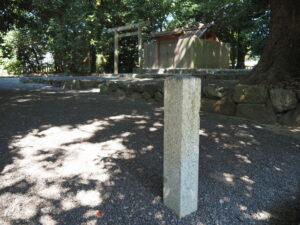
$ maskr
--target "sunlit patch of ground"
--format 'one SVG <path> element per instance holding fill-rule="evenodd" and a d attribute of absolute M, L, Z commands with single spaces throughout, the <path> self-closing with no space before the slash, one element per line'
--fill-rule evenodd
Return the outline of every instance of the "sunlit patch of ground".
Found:
<path fill-rule="evenodd" d="M 0 195 L 0 210 L 4 215 L 0 221 L 1 224 L 10 224 L 14 220 L 27 220 L 41 214 L 41 218 L 40 222 L 43 224 L 56 224 L 57 222 L 50 216 L 65 210 L 70 210 L 75 207 L 86 206 L 92 209 L 100 204 L 105 199 L 109 197 L 101 191 L 103 184 L 108 185 L 115 185 L 109 181 L 111 175 L 106 164 L 102 159 L 108 157 L 112 158 L 121 157 L 128 158 L 132 157 L 132 150 L 127 148 L 122 143 L 122 137 L 117 137 L 104 142 L 94 143 L 86 141 L 90 138 L 97 132 L 109 125 L 109 120 L 116 120 L 123 119 L 126 115 L 119 115 L 121 116 L 108 118 L 104 120 L 98 120 L 88 121 L 84 124 L 75 126 L 44 126 L 39 129 L 32 130 L 22 137 L 18 135 L 13 137 L 9 147 L 12 152 L 16 152 L 19 156 L 13 158 L 13 163 L 5 166 L 0 177 L 0 190 L 7 190 L 6 193 Z M 72 186 L 67 183 L 74 178 L 75 182 L 71 184 L 86 187 L 81 190 L 72 190 Z M 18 187 L 23 192 L 10 192 L 10 187 Z M 95 212 L 91 211 L 91 216 L 95 218 Z"/>

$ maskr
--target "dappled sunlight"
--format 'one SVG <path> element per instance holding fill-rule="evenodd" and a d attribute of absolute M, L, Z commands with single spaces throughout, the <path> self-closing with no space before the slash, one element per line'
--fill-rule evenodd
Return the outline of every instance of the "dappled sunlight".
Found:
<path fill-rule="evenodd" d="M 61 186 L 56 184 L 52 185 L 48 185 L 44 183 L 41 183 L 40 188 L 41 189 L 37 190 L 37 194 L 41 197 L 45 199 L 49 199 L 58 200 L 62 197 L 64 196 L 60 195 L 68 190 L 66 188 L 62 188 Z"/>
<path fill-rule="evenodd" d="M 234 175 L 232 174 L 227 173 L 223 173 L 223 179 L 224 177 L 223 181 L 224 179 L 227 183 L 231 184 L 234 184 Z"/>
<path fill-rule="evenodd" d="M 258 221 L 267 221 L 271 218 L 271 214 L 269 212 L 262 210 L 251 214 L 245 213 L 244 214 L 245 218 L 252 219 Z"/>
<path fill-rule="evenodd" d="M 42 201 L 43 200 L 38 197 L 33 195 L 27 194 L 10 193 L 6 193 L 1 195 L 0 199 L 5 199 L 5 201 L 1 201 L 1 206 L 0 211 L 5 215 L 3 216 L 16 219 L 20 219 L 24 220 L 29 219 L 37 215 L 37 207 Z M 0 221 L 1 223 L 1 218 Z"/>
<path fill-rule="evenodd" d="M 13 158 L 13 163 L 6 165 L 1 173 L 0 182 L 0 190 L 17 186 L 18 185 L 28 186 L 25 193 L 20 193 L 8 192 L 0 196 L 0 202 L 7 202 L 7 205 L 1 206 L 7 220 L 14 219 L 27 220 L 41 214 L 40 218 L 40 222 L 44 224 L 55 224 L 57 223 L 48 213 L 67 211 L 80 207 L 86 207 L 93 208 L 100 205 L 103 201 L 109 197 L 109 193 L 102 193 L 103 186 L 113 186 L 115 182 L 111 181 L 112 172 L 109 170 L 114 164 L 105 161 L 106 158 L 119 159 L 130 159 L 136 156 L 134 151 L 124 146 L 123 139 L 130 136 L 131 132 L 123 132 L 115 138 L 100 142 L 93 143 L 89 141 L 95 134 L 110 126 L 112 121 L 120 121 L 126 118 L 142 119 L 146 118 L 142 116 L 124 115 L 106 117 L 102 120 L 89 120 L 85 123 L 76 125 L 50 126 L 44 125 L 39 129 L 34 129 L 23 135 L 17 135 L 12 138 L 9 147 L 12 151 L 17 152 L 18 156 Z M 141 152 L 151 151 L 154 146 L 149 146 L 142 149 Z M 17 207 L 21 213 L 17 215 L 13 215 Z M 56 202 L 54 206 L 53 200 L 59 202 L 59 208 Z"/>
<path fill-rule="evenodd" d="M 77 120 L 71 115 L 65 118 L 62 114 L 50 115 L 54 112 L 49 112 L 42 117 L 51 119 L 47 122 L 40 122 L 38 116 L 33 127 L 29 123 L 25 132 L 12 132 L 6 147 L 12 157 L 1 167 L 0 180 L 0 202 L 6 204 L 0 204 L 0 211 L 4 211 L 4 215 L 0 217 L 0 224 L 13 223 L 26 223 L 31 220 L 44 224 L 61 224 L 60 217 L 72 218 L 72 214 L 79 215 L 78 221 L 82 221 L 88 224 L 95 224 L 104 216 L 110 216 L 107 211 L 97 217 L 98 209 L 110 204 L 127 201 L 136 194 L 118 188 L 125 185 L 120 182 L 132 180 L 131 176 L 139 180 L 146 178 L 148 182 L 144 182 L 145 187 L 158 191 L 157 181 L 163 175 L 153 176 L 155 170 L 151 170 L 139 160 L 135 163 L 129 163 L 138 156 L 152 160 L 153 156 L 148 157 L 149 153 L 153 152 L 158 143 L 153 143 L 149 140 L 144 140 L 144 144 L 137 143 L 136 135 L 140 133 L 144 135 L 148 133 L 148 138 L 154 138 L 157 132 L 161 132 L 163 124 L 160 119 L 153 120 L 153 117 L 160 117 L 162 113 L 162 108 L 155 108 L 151 114 L 140 113 L 140 109 L 127 110 L 116 113 L 107 112 L 103 117 L 86 116 L 86 120 Z M 59 100 L 68 101 L 74 101 L 74 97 L 60 96 Z M 35 99 L 19 102 L 17 106 L 28 103 L 33 104 Z M 74 105 L 68 105 L 70 110 L 80 111 L 82 109 Z M 59 119 L 60 123 L 54 123 L 51 117 Z M 56 100 L 48 95 L 49 101 Z M 163 160 L 159 154 L 156 159 Z M 114 190 L 118 190 L 118 195 L 114 194 Z M 16 211 L 22 211 L 15 217 Z M 10 103 L 9 107 L 16 107 Z M 84 108 L 82 112 L 86 113 Z"/>
<path fill-rule="evenodd" d="M 252 163 L 250 159 L 249 161 L 249 158 L 247 156 L 239 154 L 235 154 L 236 157 L 246 163 Z"/>
<path fill-rule="evenodd" d="M 147 153 L 148 152 L 153 150 L 154 148 L 154 146 L 152 145 L 148 145 L 147 147 L 143 147 L 140 152 L 143 154 Z"/>
<path fill-rule="evenodd" d="M 254 223 L 257 221 L 269 222 L 274 214 L 273 210 L 269 210 L 273 205 L 275 199 L 280 199 L 284 194 L 284 190 L 287 186 L 286 182 L 294 182 L 292 186 L 296 187 L 295 181 L 291 181 L 291 176 L 296 176 L 296 169 L 291 170 L 290 165 L 286 161 L 294 161 L 293 158 L 297 152 L 296 150 L 299 143 L 295 139 L 290 142 L 285 141 L 281 136 L 276 137 L 276 133 L 272 133 L 265 129 L 265 125 L 261 125 L 244 121 L 229 117 L 206 114 L 201 120 L 201 129 L 199 130 L 200 140 L 200 174 L 199 178 L 200 190 L 208 196 L 218 196 L 218 202 L 226 208 L 236 204 L 237 216 L 240 221 Z M 203 204 L 208 204 L 212 207 L 216 206 L 200 194 Z M 214 183 L 212 193 L 206 190 L 208 181 Z M 274 137 L 274 142 L 266 142 L 266 140 L 272 140 Z M 294 187 L 293 191 L 294 193 L 298 190 Z M 211 121 L 214 121 L 214 125 L 211 125 Z M 279 144 L 282 148 L 276 148 Z M 258 207 L 254 210 L 253 205 Z M 204 182 L 203 187 L 201 182 Z M 278 189 L 281 185 L 281 190 Z"/>
<path fill-rule="evenodd" d="M 244 181 L 246 183 L 251 185 L 255 183 L 253 180 L 252 180 L 247 176 L 242 176 L 240 179 Z"/>
<path fill-rule="evenodd" d="M 230 129 L 221 124 L 217 124 L 216 126 L 217 130 L 213 132 L 209 132 L 206 130 L 202 128 L 199 132 L 200 136 L 208 137 L 213 138 L 214 142 L 220 144 L 218 145 L 222 145 L 225 149 L 232 150 L 238 149 L 243 146 L 247 145 L 251 146 L 252 145 L 259 145 L 259 143 L 256 139 L 247 129 L 248 129 L 246 125 L 232 126 L 229 131 L 228 129 Z M 232 129 L 233 130 L 237 130 L 235 133 L 231 134 Z"/>
<path fill-rule="evenodd" d="M 57 223 L 58 222 L 54 220 L 51 216 L 47 215 L 42 215 L 39 221 L 39 222 L 44 225 L 56 225 Z"/>
<path fill-rule="evenodd" d="M 281 172 L 282 170 L 282 169 L 278 167 L 275 166 L 273 167 L 276 171 Z"/>
<path fill-rule="evenodd" d="M 64 197 L 60 202 L 60 206 L 62 210 L 66 211 L 70 210 L 79 206 L 79 202 L 77 200 L 76 202 L 76 197 L 73 197 L 75 196 L 69 194 L 68 196 L 64 196 Z"/>
<path fill-rule="evenodd" d="M 234 182 L 235 176 L 232 174 L 228 173 L 224 173 L 214 172 L 216 173 L 211 173 L 209 176 L 217 181 L 224 183 L 228 185 L 233 185 L 236 183 Z"/>
<path fill-rule="evenodd" d="M 154 122 L 156 123 L 153 123 L 152 127 L 149 128 L 149 131 L 152 132 L 159 131 L 157 130 L 162 129 L 163 125 L 163 124 L 159 122 Z"/>
<path fill-rule="evenodd" d="M 79 191 L 76 196 L 76 200 L 80 203 L 79 204 L 86 206 L 96 206 L 100 204 L 101 204 L 102 200 L 99 192 L 91 190 L 89 191 L 81 190 L 83 191 Z"/>
<path fill-rule="evenodd" d="M 15 122 L 12 118 L 19 118 L 19 114 L 14 107 L 6 109 L 13 114 L 6 114 L 5 121 L 11 121 L 4 124 L 9 130 L 2 130 L 0 147 L 4 148 L 4 155 L 8 160 L 3 160 L 0 166 L 0 211 L 5 213 L 0 218 L 0 224 L 27 224 L 31 222 L 35 224 L 101 224 L 101 222 L 115 224 L 137 224 L 150 222 L 163 224 L 171 220 L 177 224 L 210 224 L 212 217 L 219 221 L 225 216 L 224 211 L 231 210 L 233 224 L 263 222 L 269 222 L 274 214 L 272 208 L 275 203 L 285 198 L 286 193 L 291 193 L 290 199 L 295 199 L 297 189 L 295 181 L 290 179 L 298 174 L 295 165 L 298 141 L 273 134 L 262 125 L 228 117 L 201 113 L 199 172 L 199 193 L 198 198 L 199 210 L 189 217 L 178 220 L 171 210 L 164 206 L 162 198 L 163 182 L 163 108 L 150 106 L 142 103 L 120 101 L 97 95 L 100 101 L 91 102 L 87 96 L 67 98 L 66 94 L 59 97 L 46 96 L 38 104 L 39 110 L 32 110 L 31 101 L 20 102 L 18 112 L 22 112 L 20 118 L 27 118 Z M 53 108 L 52 104 L 60 101 L 59 110 Z"/>
<path fill-rule="evenodd" d="M 205 131 L 204 129 L 200 129 L 199 134 L 201 136 L 206 136 L 206 137 L 210 135 L 206 132 Z"/>
<path fill-rule="evenodd" d="M 300 128 L 293 128 L 289 130 L 294 133 L 299 133 L 300 132 Z"/>
<path fill-rule="evenodd" d="M 29 98 L 27 99 L 17 99 L 16 101 L 17 103 L 21 103 L 31 101 L 31 99 Z"/>
<path fill-rule="evenodd" d="M 239 204 L 239 210 L 244 211 L 245 211 L 249 208 L 247 206 Z"/>

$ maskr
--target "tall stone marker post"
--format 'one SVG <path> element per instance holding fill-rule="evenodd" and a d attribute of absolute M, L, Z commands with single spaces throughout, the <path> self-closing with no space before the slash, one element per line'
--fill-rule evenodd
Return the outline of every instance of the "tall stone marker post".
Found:
<path fill-rule="evenodd" d="M 199 159 L 199 137 L 200 119 L 199 115 L 201 96 L 201 78 L 186 76 L 173 76 L 165 79 L 164 90 L 164 185 L 163 196 L 165 205 L 172 209 L 181 218 L 197 210 L 198 194 L 198 181 Z"/>

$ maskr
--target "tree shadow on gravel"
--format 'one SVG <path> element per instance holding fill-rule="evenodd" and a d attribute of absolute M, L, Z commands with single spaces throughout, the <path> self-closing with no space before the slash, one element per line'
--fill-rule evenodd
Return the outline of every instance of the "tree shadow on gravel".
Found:
<path fill-rule="evenodd" d="M 300 223 L 300 196 L 299 191 L 294 198 L 290 200 L 286 201 L 280 202 L 275 206 L 273 210 L 271 210 L 273 216 L 271 217 L 270 221 L 270 225 L 299 225 Z"/>
<path fill-rule="evenodd" d="M 207 114 L 201 114 L 200 147 L 199 186 L 198 211 L 182 219 L 178 219 L 174 213 L 162 203 L 163 176 L 163 109 L 160 105 L 129 101 L 100 96 L 96 94 L 55 94 L 37 93 L 26 96 L 29 100 L 16 103 L 16 99 L 21 99 L 24 95 L 12 93 L 2 99 L 0 136 L 5 138 L 0 147 L 5 156 L 0 159 L 0 211 L 4 211 L 4 216 L 0 216 L 0 221 L 4 224 L 149 224 L 195 224 L 199 225 L 218 224 L 272 224 L 272 216 L 277 215 L 276 207 L 278 203 L 294 199 L 299 183 L 299 147 L 299 140 L 270 133 L 258 124 L 233 118 Z M 96 213 L 101 210 L 101 215 Z"/>

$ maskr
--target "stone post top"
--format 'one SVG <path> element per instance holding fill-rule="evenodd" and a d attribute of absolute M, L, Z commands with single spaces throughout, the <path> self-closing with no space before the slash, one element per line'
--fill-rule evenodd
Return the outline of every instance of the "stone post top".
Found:
<path fill-rule="evenodd" d="M 168 77 L 167 76 L 166 80 L 175 79 L 181 80 L 182 79 L 201 79 L 201 78 L 190 75 L 173 75 Z"/>

